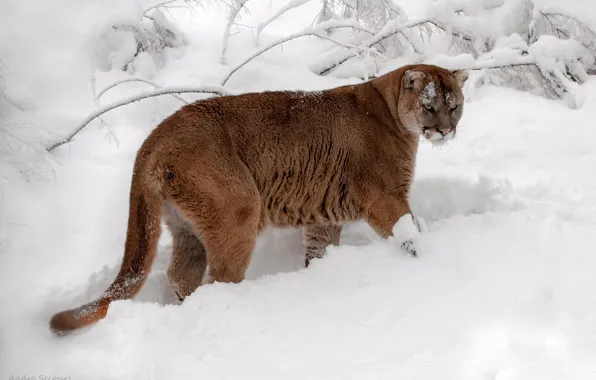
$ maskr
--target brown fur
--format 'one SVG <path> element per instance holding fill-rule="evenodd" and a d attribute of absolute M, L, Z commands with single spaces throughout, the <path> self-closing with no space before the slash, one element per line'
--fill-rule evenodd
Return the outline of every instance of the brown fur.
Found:
<path fill-rule="evenodd" d="M 163 216 L 174 240 L 168 276 L 172 286 L 181 299 L 189 295 L 201 284 L 208 264 L 207 282 L 239 282 L 243 280 L 258 234 L 270 225 L 281 227 L 305 227 L 305 262 L 322 256 L 327 245 L 338 244 L 342 223 L 364 219 L 383 237 L 389 237 L 397 219 L 410 212 L 408 198 L 420 134 L 432 140 L 444 133 L 453 136 L 463 108 L 462 86 L 467 77 L 464 71 L 453 72 L 431 65 L 415 65 L 401 68 L 369 82 L 317 92 L 268 92 L 209 99 L 185 106 L 162 122 L 142 144 L 135 162 L 130 195 L 130 210 L 123 262 L 115 281 L 99 299 L 81 307 L 56 314 L 49 322 L 53 332 L 63 333 L 91 324 L 104 317 L 111 301 L 131 298 L 140 290 L 151 268 L 160 234 L 160 221 Z M 422 96 L 429 82 L 434 82 L 436 94 L 423 100 Z"/>

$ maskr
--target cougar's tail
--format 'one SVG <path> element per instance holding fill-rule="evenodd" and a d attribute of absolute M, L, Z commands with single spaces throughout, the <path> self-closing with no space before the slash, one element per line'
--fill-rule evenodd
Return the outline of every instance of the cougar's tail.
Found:
<path fill-rule="evenodd" d="M 158 190 L 156 181 L 147 180 L 146 176 L 148 172 L 139 167 L 146 160 L 142 157 L 138 157 L 135 166 L 131 187 L 128 226 L 124 256 L 120 270 L 115 280 L 103 294 L 96 300 L 74 309 L 68 310 L 55 314 L 51 319 L 49 324 L 52 331 L 58 335 L 62 335 L 79 328 L 95 323 L 106 315 L 110 302 L 120 300 L 132 298 L 142 287 L 150 271 L 154 259 L 160 232 L 160 222 L 163 206 L 163 202 Z"/>

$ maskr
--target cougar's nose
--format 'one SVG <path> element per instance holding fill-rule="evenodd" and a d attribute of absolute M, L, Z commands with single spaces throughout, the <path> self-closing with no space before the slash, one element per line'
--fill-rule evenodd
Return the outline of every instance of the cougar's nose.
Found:
<path fill-rule="evenodd" d="M 448 134 L 452 129 L 453 128 L 448 127 L 446 128 L 437 128 L 437 129 L 442 136 L 444 136 Z"/>

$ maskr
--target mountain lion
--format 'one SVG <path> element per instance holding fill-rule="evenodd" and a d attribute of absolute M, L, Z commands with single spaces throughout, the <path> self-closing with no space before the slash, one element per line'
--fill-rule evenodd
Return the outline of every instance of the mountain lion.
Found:
<path fill-rule="evenodd" d="M 207 283 L 243 281 L 258 234 L 269 226 L 304 228 L 305 264 L 322 255 L 329 244 L 338 244 L 343 223 L 364 219 L 382 237 L 390 237 L 394 225 L 404 215 L 411 214 L 408 199 L 420 135 L 437 145 L 454 138 L 463 109 L 462 87 L 469 74 L 462 70 L 451 71 L 432 65 L 410 65 L 388 73 L 368 82 L 316 92 L 287 91 L 254 93 L 201 100 L 183 107 L 160 123 L 143 143 L 137 154 L 132 177 L 127 235 L 122 265 L 116 279 L 98 299 L 75 309 L 61 312 L 53 316 L 49 325 L 55 333 L 61 334 L 92 324 L 105 316 L 111 301 L 132 298 L 144 284 L 154 260 L 163 217 L 173 237 L 173 252 L 167 275 L 180 300 L 192 293 L 201 284 L 208 265 Z M 415 255 L 415 249 L 411 241 L 405 241 L 401 246 Z"/>

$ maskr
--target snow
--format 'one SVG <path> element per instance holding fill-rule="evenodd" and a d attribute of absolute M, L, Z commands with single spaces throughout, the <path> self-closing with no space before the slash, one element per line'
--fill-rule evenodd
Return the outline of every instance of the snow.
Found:
<path fill-rule="evenodd" d="M 258 44 L 259 36 L 264 28 L 276 19 L 283 15 L 284 13 L 288 12 L 294 8 L 296 8 L 310 1 L 311 0 L 291 0 L 286 4 L 284 5 L 274 13 L 266 20 L 262 22 L 258 25 L 255 39 Z"/>
<path fill-rule="evenodd" d="M 428 82 L 426 86 L 424 87 L 419 96 L 419 99 L 422 104 L 426 106 L 430 106 L 433 105 L 437 94 L 436 90 L 436 86 L 435 82 L 431 81 L 432 82 Z"/>
<path fill-rule="evenodd" d="M 528 1 L 524 0 L 478 1 L 480 0 L 437 0 L 429 8 L 429 14 L 433 15 L 440 21 L 453 26 L 459 30 L 482 39 L 489 38 L 499 35 L 506 35 L 523 32 L 526 15 L 527 11 Z M 452 11 L 461 9 L 466 14 L 458 15 Z"/>
<path fill-rule="evenodd" d="M 201 287 L 181 304 L 168 286 L 165 273 L 172 239 L 164 233 L 150 279 L 134 300 L 112 302 L 106 319 L 79 333 L 59 338 L 52 336 L 46 324 L 53 313 L 82 304 L 102 294 L 119 269 L 126 231 L 130 177 L 137 148 L 158 122 L 180 107 L 180 101 L 169 96 L 147 99 L 102 115 L 118 142 L 95 120 L 69 144 L 56 149 L 46 181 L 33 177 L 27 184 L 9 163 L 1 162 L 0 301 L 0 378 L 53 376 L 74 379 L 296 379 L 593 380 L 596 376 L 596 262 L 594 236 L 596 229 L 596 126 L 596 79 L 592 76 L 581 87 L 586 96 L 578 109 L 523 92 L 490 86 L 470 90 L 456 137 L 440 149 L 422 141 L 411 196 L 412 213 L 423 220 L 423 232 L 418 235 L 411 224 L 396 225 L 395 234 L 416 238 L 417 258 L 403 253 L 400 236 L 382 241 L 365 223 L 353 223 L 344 230 L 340 247 L 329 247 L 326 257 L 303 269 L 300 230 L 270 230 L 260 237 L 245 281 L 240 284 L 215 284 Z M 165 66 L 154 72 L 150 66 L 137 66 L 162 87 L 196 88 L 216 85 L 236 65 L 255 52 L 253 36 L 246 30 L 229 38 L 228 67 L 219 63 L 225 15 L 215 10 L 192 21 L 185 15 L 178 24 L 188 38 L 188 46 L 165 50 Z M 286 89 L 298 91 L 323 89 L 360 81 L 312 74 L 307 65 L 324 44 L 316 39 L 293 40 L 260 56 L 236 73 L 225 88 L 232 92 Z M 80 67 L 83 57 L 68 57 L 69 66 L 47 65 L 42 73 L 57 73 L 45 90 L 33 93 L 38 103 L 49 102 L 32 120 L 64 137 L 94 110 L 87 74 Z M 303 29 L 316 15 L 310 2 L 273 21 L 261 35 L 263 45 Z M 73 35 L 68 44 L 58 38 L 55 33 L 37 56 L 29 49 L 18 57 L 60 57 L 82 42 L 84 36 Z M 113 104 L 148 90 L 147 83 L 127 83 L 104 93 L 100 104 Z M 119 70 L 97 72 L 97 90 L 131 77 Z M 243 22 L 256 25 L 269 16 L 266 3 L 257 3 Z M 50 24 L 46 19 L 30 33 L 40 40 Z M 94 9 L 86 8 L 75 26 L 91 22 Z M 75 68 L 69 82 L 63 74 L 67 67 Z M 181 94 L 188 102 L 205 95 Z M 16 1 L 20 18 L 27 9 Z M 387 72 L 395 62 L 388 61 L 382 71 Z"/>
<path fill-rule="evenodd" d="M 541 37 L 529 47 L 528 52 L 535 57 L 539 57 L 540 60 L 550 59 L 554 61 L 556 59 L 561 67 L 564 68 L 564 65 L 571 65 L 576 62 L 581 62 L 586 70 L 588 68 L 593 64 L 595 58 L 593 53 L 592 53 L 585 47 L 581 43 L 574 40 L 561 40 L 551 36 L 546 35 Z"/>
<path fill-rule="evenodd" d="M 559 12 L 571 15 L 585 23 L 592 28 L 596 28 L 596 9 L 590 1 L 582 0 L 567 0 L 563 1 L 559 0 L 537 0 L 536 3 L 540 9 L 549 12 Z"/>

